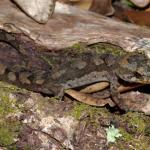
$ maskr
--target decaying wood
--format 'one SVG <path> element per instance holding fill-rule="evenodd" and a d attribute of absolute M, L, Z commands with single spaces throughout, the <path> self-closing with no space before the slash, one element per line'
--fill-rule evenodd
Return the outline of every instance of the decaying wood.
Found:
<path fill-rule="evenodd" d="M 48 22 L 46 25 L 41 25 L 35 22 L 18 9 L 10 0 L 0 0 L 0 27 L 11 32 L 21 33 L 22 32 L 24 33 L 40 45 L 44 46 L 50 50 L 54 49 L 56 50 L 67 47 L 79 42 L 83 42 L 89 44 L 100 42 L 105 42 L 117 45 L 128 51 L 141 50 L 145 50 L 149 55 L 150 41 L 150 30 L 144 27 L 140 27 L 133 25 L 117 21 L 98 15 L 94 13 L 82 10 L 63 4 L 57 3 L 54 15 Z"/>
<path fill-rule="evenodd" d="M 0 43 L 0 80 L 14 82 L 18 85 L 32 90 L 50 94 L 50 90 L 57 90 L 57 86 L 54 82 L 62 72 L 57 73 L 53 75 L 50 71 L 52 67 L 64 70 L 66 57 L 68 59 L 66 51 L 55 51 L 72 45 L 78 42 L 86 42 L 90 44 L 97 42 L 109 42 L 120 46 L 130 51 L 134 49 L 143 49 L 145 50 L 150 47 L 149 41 L 150 31 L 147 29 L 131 25 L 128 25 L 107 19 L 89 12 L 79 10 L 75 12 L 76 8 L 72 9 L 72 15 L 59 14 L 55 14 L 53 19 L 50 20 L 47 25 L 39 25 L 26 16 L 9 1 L 7 0 L 0 0 L 0 27 L 6 31 L 13 32 L 17 34 L 4 34 L 2 29 L 1 31 L 0 38 L 12 41 L 12 44 L 2 39 Z M 41 96 L 39 93 L 27 92 L 20 91 L 12 87 L 13 93 L 9 92 L 6 95 L 0 94 L 0 99 L 3 107 L 2 100 L 8 98 L 12 102 L 7 106 L 5 101 L 4 105 L 10 109 L 15 110 L 5 114 L 6 108 L 2 114 L 8 123 L 13 122 L 16 120 L 22 123 L 21 132 L 13 140 L 16 144 L 17 149 L 23 149 L 27 147 L 35 149 L 58 149 L 62 148 L 71 150 L 78 149 L 108 149 L 107 144 L 106 129 L 111 123 L 114 118 L 114 114 L 106 113 L 98 108 L 94 114 L 95 110 L 88 113 L 88 109 L 94 109 L 89 107 L 84 112 L 79 105 L 80 121 L 69 115 L 68 112 L 72 114 L 76 113 L 78 106 L 73 106 L 72 102 L 51 100 L 50 98 Z M 123 105 L 126 110 L 139 111 L 143 112 L 148 115 L 150 115 L 150 95 L 137 92 L 132 92 L 123 94 Z M 97 103 L 102 106 L 108 103 L 113 105 L 112 99 L 97 99 Z M 78 95 L 81 93 L 71 90 L 72 94 L 77 94 L 81 101 L 84 98 L 91 98 L 84 95 Z M 8 87 L 5 85 L 0 86 L 0 93 L 7 91 Z M 54 62 L 48 61 L 48 57 L 55 58 L 57 65 L 52 66 Z M 53 78 L 53 84 L 49 83 L 43 85 L 43 78 L 47 81 Z M 79 75 L 74 70 L 72 74 L 71 73 L 65 74 L 68 79 L 70 74 L 75 76 Z M 127 120 L 123 120 L 124 125 L 124 129 L 126 129 L 128 124 Z M 31 80 L 37 83 L 35 85 L 30 83 Z M 133 147 L 131 142 L 129 140 L 129 147 Z M 95 119 L 89 117 L 92 113 Z M 127 88 L 125 87 L 119 89 L 122 91 Z M 72 57 L 78 58 L 79 56 L 73 55 Z M 139 141 L 142 136 L 138 137 L 135 134 Z M 93 68 L 88 65 L 89 70 Z M 78 64 L 78 67 L 84 65 Z M 137 123 L 132 125 L 136 127 Z M 121 140 L 121 144 L 125 144 Z M 11 129 L 16 126 L 16 123 Z M 123 116 L 122 114 L 121 119 L 122 121 Z"/>
<path fill-rule="evenodd" d="M 85 69 L 79 72 L 72 68 L 67 68 L 68 63 L 75 59 L 77 61 L 83 55 L 73 51 L 63 51 L 63 49 L 79 42 L 87 44 L 91 44 L 99 42 L 106 42 L 120 46 L 126 50 L 132 51 L 136 49 L 141 50 L 145 50 L 149 53 L 147 49 L 150 47 L 149 38 L 150 34 L 150 30 L 129 24 L 127 25 L 123 23 L 112 20 L 90 12 L 77 9 L 67 5 L 61 4 L 62 7 L 70 8 L 70 11 L 62 13 L 60 8 L 59 10 L 60 3 L 57 3 L 55 13 L 52 19 L 45 25 L 41 25 L 35 22 L 19 10 L 14 4 L 7 0 L 4 0 L 0 2 L 2 9 L 0 9 L 4 14 L 0 13 L 0 26 L 2 30 L 0 36 L 1 40 L 0 47 L 1 45 L 0 58 L 0 80 L 6 81 L 13 83 L 21 87 L 46 94 L 52 95 L 61 91 L 60 83 L 66 83 L 66 81 L 71 79 L 70 76 L 74 78 L 74 79 L 94 71 L 99 71 L 103 68 L 96 67 L 94 68 L 92 64 L 97 55 L 90 51 L 88 53 L 85 58 L 85 62 L 75 62 L 75 69 L 84 66 L 84 63 L 88 64 Z M 67 91 L 71 93 L 75 99 L 75 94 L 80 102 L 83 99 L 91 100 L 91 97 L 88 96 L 81 93 L 81 95 L 75 91 Z M 100 107 L 108 103 L 104 100 L 95 98 Z M 122 92 L 136 87 L 137 86 L 122 87 L 120 90 Z M 97 88 L 102 89 L 108 86 L 108 83 L 107 83 Z M 11 8 L 8 12 L 8 6 Z M 13 35 L 6 32 L 14 33 Z M 64 75 L 60 78 L 59 78 L 62 74 Z M 91 104 L 88 101 L 87 104 Z"/>

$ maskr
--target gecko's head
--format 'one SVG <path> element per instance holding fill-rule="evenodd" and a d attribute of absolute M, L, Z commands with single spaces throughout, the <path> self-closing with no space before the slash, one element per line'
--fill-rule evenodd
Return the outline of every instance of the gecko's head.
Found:
<path fill-rule="evenodd" d="M 125 56 L 119 61 L 117 71 L 117 75 L 122 79 L 129 82 L 141 83 L 146 84 L 150 84 L 150 59 L 143 54 L 139 53 L 131 53 L 133 54 L 129 54 Z"/>

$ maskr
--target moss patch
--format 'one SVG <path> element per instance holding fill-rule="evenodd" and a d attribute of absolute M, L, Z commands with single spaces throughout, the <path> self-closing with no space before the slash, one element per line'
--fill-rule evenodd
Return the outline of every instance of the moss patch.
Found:
<path fill-rule="evenodd" d="M 122 137 L 119 137 L 116 141 L 116 143 L 110 143 L 108 144 L 108 148 L 116 147 L 116 149 L 123 150 L 129 149 L 132 150 L 136 149 L 139 150 L 147 150 L 149 149 L 150 141 L 149 126 L 150 128 L 150 118 L 149 116 L 145 116 L 143 113 L 133 112 L 129 112 L 125 114 L 122 115 L 109 112 L 109 110 L 105 108 L 101 108 L 89 106 L 85 104 L 83 104 L 79 102 L 74 102 L 73 108 L 70 113 L 71 115 L 77 119 L 81 119 L 83 116 L 87 116 L 89 117 L 88 122 L 90 125 L 92 122 L 92 126 L 98 128 L 101 126 L 99 125 L 104 123 L 106 126 L 105 128 L 113 122 L 117 129 L 119 130 Z"/>
<path fill-rule="evenodd" d="M 15 115 L 20 112 L 20 111 L 15 99 L 12 97 L 11 96 L 11 92 L 14 91 L 18 91 L 19 89 L 14 86 L 9 85 L 2 82 L 0 82 L 0 145 L 8 147 L 9 146 L 15 142 L 15 138 L 16 139 L 19 132 L 20 127 L 20 123 L 19 121 L 15 119 Z"/>
<path fill-rule="evenodd" d="M 81 119 L 80 118 L 84 113 L 85 112 L 88 110 L 89 106 L 85 104 L 79 103 L 75 103 L 75 104 L 72 110 L 71 111 L 71 115 L 77 119 Z"/>
<path fill-rule="evenodd" d="M 149 116 L 145 116 L 143 113 L 133 112 L 129 112 L 123 115 L 114 115 L 115 120 L 116 120 L 119 125 L 119 129 L 122 136 L 115 145 L 120 149 L 118 150 L 133 149 L 144 150 L 148 150 L 150 143 L 150 137 L 148 133 L 147 136 L 145 136 L 149 125 L 150 123 L 150 118 Z"/>
<path fill-rule="evenodd" d="M 87 49 L 87 48 L 86 44 L 82 43 L 78 43 L 76 44 L 72 45 L 74 46 L 70 46 L 72 47 L 68 49 L 73 49 L 74 50 L 78 53 L 82 53 L 86 51 Z"/>
<path fill-rule="evenodd" d="M 119 56 L 127 53 L 121 48 L 121 47 L 107 43 L 96 43 L 98 44 L 94 44 L 90 46 L 89 47 L 89 48 L 95 51 L 99 54 L 109 53 L 115 55 Z"/>
<path fill-rule="evenodd" d="M 118 56 L 128 53 L 126 52 L 120 47 L 119 46 L 108 43 L 98 43 L 90 45 L 86 45 L 85 43 L 77 43 L 70 47 L 65 49 L 66 51 L 73 50 L 75 52 L 80 54 L 81 53 L 85 53 L 89 51 L 94 52 L 98 53 L 96 54 L 101 54 L 108 53 L 113 54 Z"/>
<path fill-rule="evenodd" d="M 116 114 L 115 119 L 120 121 L 121 123 L 121 124 L 125 125 L 128 130 L 132 133 L 136 134 L 140 134 L 144 132 L 146 127 L 147 123 L 145 120 L 145 116 L 146 117 L 144 114 L 136 112 L 129 112 L 127 113 L 122 116 L 117 115 Z"/>
<path fill-rule="evenodd" d="M 101 108 L 95 107 L 85 104 L 78 102 L 74 102 L 74 104 L 73 108 L 70 113 L 71 115 L 77 119 L 79 119 L 85 114 L 91 118 L 91 120 L 92 120 L 94 121 L 96 117 L 102 115 L 100 116 L 107 117 L 109 116 L 109 111 L 105 108 Z"/>
<path fill-rule="evenodd" d="M 15 139 L 17 139 L 18 133 L 20 129 L 20 122 L 15 121 L 15 122 L 6 121 L 5 123 L 3 122 L 0 123 L 0 145 L 8 147 L 12 144 L 15 143 Z"/>
<path fill-rule="evenodd" d="M 132 147 L 134 148 L 132 149 L 144 150 L 148 150 L 150 142 L 148 138 L 143 136 L 142 134 L 138 136 L 137 136 L 133 134 L 128 133 L 124 128 L 120 128 L 120 132 L 122 135 L 122 137 L 120 141 L 118 141 L 117 145 L 118 145 L 117 147 L 122 150 L 125 150 L 126 148 L 130 148 L 129 145 Z"/>

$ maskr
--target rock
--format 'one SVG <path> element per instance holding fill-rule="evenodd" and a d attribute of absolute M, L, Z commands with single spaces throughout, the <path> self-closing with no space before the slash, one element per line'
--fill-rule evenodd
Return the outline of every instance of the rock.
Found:
<path fill-rule="evenodd" d="M 29 16 L 36 21 L 40 23 L 46 23 L 51 15 L 52 15 L 54 10 L 55 5 L 55 1 L 54 3 L 55 0 L 33 0 L 29 1 L 25 0 L 14 0 L 15 3 Z"/>

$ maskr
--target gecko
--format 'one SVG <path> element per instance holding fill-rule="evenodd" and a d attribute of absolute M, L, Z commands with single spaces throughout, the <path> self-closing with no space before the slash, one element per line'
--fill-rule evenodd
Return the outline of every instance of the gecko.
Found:
<path fill-rule="evenodd" d="M 131 53 L 120 56 L 115 56 L 111 54 L 104 54 L 102 55 L 92 50 L 88 49 L 84 52 L 81 53 L 71 49 L 67 50 L 53 51 L 42 51 L 37 49 L 35 45 L 31 41 L 21 40 L 19 35 L 0 30 L 0 80 L 5 81 L 30 90 L 38 92 L 43 93 L 50 96 L 57 96 L 61 98 L 64 96 L 66 89 L 80 89 L 84 87 L 98 82 L 105 81 L 110 82 L 110 89 L 112 98 L 117 105 L 119 106 L 121 100 L 119 95 L 118 88 L 118 80 L 121 79 L 124 81 L 133 83 L 150 84 L 150 61 L 148 57 L 143 54 L 139 53 Z"/>

